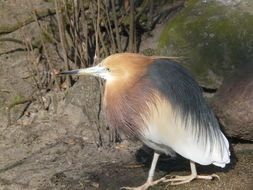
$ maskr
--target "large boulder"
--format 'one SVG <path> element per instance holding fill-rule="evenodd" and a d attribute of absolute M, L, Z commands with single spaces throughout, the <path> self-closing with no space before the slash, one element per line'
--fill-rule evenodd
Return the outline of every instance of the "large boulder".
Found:
<path fill-rule="evenodd" d="M 253 77 L 253 70 L 251 65 L 253 65 L 253 40 L 252 36 L 253 32 L 253 0 L 238 1 L 224 0 L 189 0 L 183 9 L 178 12 L 167 24 L 159 24 L 152 33 L 153 36 L 142 41 L 140 49 L 142 53 L 150 55 L 157 54 L 168 56 L 179 56 L 185 58 L 179 62 L 191 71 L 201 86 L 218 89 L 217 95 L 216 93 L 212 102 L 215 113 L 219 118 L 227 135 L 229 136 L 252 141 L 253 139 L 253 89 L 252 85 Z"/>
<path fill-rule="evenodd" d="M 28 53 L 26 47 L 22 42 L 26 42 L 30 40 L 35 44 L 34 42 L 39 42 L 40 36 L 39 38 L 40 31 L 37 25 L 37 23 L 32 21 L 33 20 L 32 11 L 37 10 L 38 12 L 46 10 L 52 7 L 53 2 L 47 2 L 43 0 L 30 1 L 28 0 L 21 0 L 17 1 L 0 1 L 0 73 L 0 115 L 1 121 L 0 126 L 0 130 L 5 127 L 11 120 L 13 124 L 17 119 L 21 117 L 28 104 L 18 104 L 18 103 L 28 99 L 32 95 L 33 95 L 36 87 L 33 79 L 32 78 L 32 64 L 29 64 L 29 60 Z M 8 116 L 5 108 L 11 105 L 16 105 L 11 108 L 11 114 Z M 34 52 L 37 57 L 39 57 L 39 51 L 35 48 Z"/>
<path fill-rule="evenodd" d="M 219 118 L 220 122 L 223 126 L 225 130 L 227 135 L 233 137 L 251 141 L 253 141 L 253 73 L 253 65 L 246 68 L 242 69 L 237 72 L 232 76 L 226 79 L 221 87 L 215 95 L 212 101 L 212 103 L 215 112 Z"/>
<path fill-rule="evenodd" d="M 193 73 L 202 86 L 213 88 L 217 88 L 221 85 L 224 78 L 229 75 L 237 69 L 253 62 L 253 40 L 252 36 L 253 32 L 253 1 L 251 0 L 238 1 L 224 0 L 190 0 L 180 12 L 168 23 L 160 37 L 157 49 L 159 54 L 171 56 L 180 56 L 185 57 L 185 66 Z"/>

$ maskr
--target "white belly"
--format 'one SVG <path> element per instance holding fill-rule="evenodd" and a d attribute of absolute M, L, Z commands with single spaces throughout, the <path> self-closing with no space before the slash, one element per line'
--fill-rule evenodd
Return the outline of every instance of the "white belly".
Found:
<path fill-rule="evenodd" d="M 176 116 L 172 111 L 169 105 L 161 101 L 160 108 L 162 107 L 163 113 L 159 112 L 157 109 L 150 107 L 152 111 L 152 115 L 143 116 L 144 120 L 144 125 L 146 125 L 143 131 L 142 141 L 148 146 L 160 152 L 163 152 L 170 155 L 171 149 L 182 156 L 193 161 L 202 165 L 206 165 L 213 164 L 218 166 L 223 167 L 230 162 L 230 155 L 228 141 L 219 129 L 218 133 L 216 129 L 216 137 L 211 140 L 205 136 L 201 137 L 196 137 L 193 132 L 192 129 L 197 126 L 185 126 L 185 123 L 182 122 L 180 116 Z M 213 135 L 211 131 L 206 135 Z"/>

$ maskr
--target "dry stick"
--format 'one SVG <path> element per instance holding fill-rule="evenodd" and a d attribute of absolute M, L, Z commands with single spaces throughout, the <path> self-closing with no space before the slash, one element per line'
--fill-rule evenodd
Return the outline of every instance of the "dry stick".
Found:
<path fill-rule="evenodd" d="M 117 18 L 115 4 L 115 0 L 111 0 L 113 14 L 113 18 L 115 27 L 116 35 L 117 46 L 119 50 L 119 52 L 122 52 L 121 42 L 119 32 L 119 27 Z"/>
<path fill-rule="evenodd" d="M 81 66 L 87 67 L 88 65 L 85 64 L 87 61 L 84 56 L 85 56 L 85 48 L 82 46 L 86 46 L 80 37 L 81 36 L 80 33 L 79 17 L 79 13 L 83 12 L 82 11 L 82 9 L 83 3 L 79 3 L 81 2 L 76 0 L 73 3 L 74 11 L 74 21 L 71 28 L 72 28 L 74 40 L 74 57 L 76 65 L 78 64 L 76 62 L 78 57 L 81 62 Z"/>
<path fill-rule="evenodd" d="M 77 0 L 73 0 L 75 1 L 72 1 L 72 5 L 74 8 L 74 20 L 72 26 L 74 33 L 73 37 L 74 39 L 73 38 L 74 44 L 74 62 L 77 67 L 77 60 L 78 52 L 78 48 L 80 44 L 78 44 L 78 32 L 76 31 L 80 31 L 78 27 L 78 12 L 79 10 L 77 9 L 78 3 L 77 5 Z M 80 57 L 79 58 L 80 60 Z"/>
<path fill-rule="evenodd" d="M 69 40 L 67 40 L 66 35 L 68 33 L 66 29 L 64 27 L 63 29 L 64 33 L 64 37 L 66 44 L 67 50 L 69 50 L 71 46 L 73 47 L 75 51 L 74 54 L 74 61 L 75 65 L 77 65 L 77 61 L 76 51 L 77 53 L 76 46 L 77 48 L 79 44 L 77 42 L 79 28 L 78 21 L 78 14 L 77 14 L 79 10 L 77 9 L 78 5 L 77 0 L 72 1 L 72 6 L 74 9 L 74 11 L 70 12 L 68 9 L 66 2 L 66 0 L 62 0 L 62 2 L 64 5 L 65 14 L 67 19 L 70 26 L 70 36 L 72 43 L 71 45 L 68 44 Z M 74 14 L 71 14 L 72 13 Z"/>
<path fill-rule="evenodd" d="M 97 20 L 95 19 L 95 15 L 92 16 L 93 20 L 93 24 L 95 32 L 95 47 L 96 45 L 95 49 L 96 47 L 95 52 L 95 56 L 100 57 L 100 51 L 99 44 L 98 33 L 97 29 L 98 31 L 97 27 L 100 25 L 97 24 Z M 93 13 L 93 9 L 91 12 Z"/>
<path fill-rule="evenodd" d="M 37 74 L 33 73 L 34 76 L 41 74 L 40 73 L 38 66 L 37 66 L 39 62 L 41 55 L 39 55 L 39 56 L 36 61 L 37 62 L 31 61 L 28 62 L 31 63 L 33 71 L 34 69 L 36 73 Z M 27 41 L 27 46 L 29 49 L 28 53 L 30 58 L 32 57 L 33 59 L 35 55 L 34 50 L 30 41 Z M 38 80 L 38 85 L 39 85 L 38 87 L 42 87 L 42 85 L 41 80 Z M 41 88 L 37 88 L 39 89 Z"/>
<path fill-rule="evenodd" d="M 80 40 L 81 42 L 81 47 L 83 51 L 84 52 L 85 52 L 83 56 L 83 61 L 84 67 L 88 67 L 90 63 L 89 55 L 88 51 L 89 53 L 88 47 L 89 49 L 88 40 L 88 25 L 86 19 L 87 19 L 84 13 L 84 8 L 83 1 L 81 1 L 80 4 L 81 17 L 80 21 L 82 25 L 83 33 L 84 31 L 83 37 L 84 35 L 85 42 L 84 42 Z"/>
<path fill-rule="evenodd" d="M 80 51 L 80 44 L 78 40 L 79 38 L 79 34 L 80 30 L 78 20 L 79 11 L 80 11 L 78 7 L 79 7 L 79 1 L 75 0 L 73 2 L 72 0 L 73 14 L 72 18 L 68 13 L 65 14 L 67 14 L 69 18 L 70 28 L 71 39 L 73 43 L 74 55 L 74 63 L 77 67 L 78 65 L 77 63 L 78 57 L 80 61 L 82 60 L 81 55 L 82 55 L 82 51 Z M 66 10 L 68 9 L 67 8 L 65 4 L 65 11 L 68 12 L 70 12 Z"/>
<path fill-rule="evenodd" d="M 80 34 L 76 33 L 75 42 L 73 43 L 75 43 L 74 47 L 75 53 L 74 57 L 75 55 L 75 62 L 77 61 L 77 57 L 79 59 L 81 63 L 81 67 L 88 67 L 87 63 L 87 59 L 85 58 L 87 53 L 86 51 L 87 47 L 86 49 L 86 45 L 82 40 L 81 38 L 80 40 Z"/>
<path fill-rule="evenodd" d="M 86 46 L 87 46 L 81 39 L 77 39 L 77 45 L 78 43 L 77 50 L 77 57 L 80 59 L 81 63 L 81 67 L 88 67 L 86 56 L 87 52 L 86 53 L 87 48 Z"/>
<path fill-rule="evenodd" d="M 82 0 L 80 4 L 81 10 L 81 18 L 80 20 L 84 34 L 83 34 L 85 41 L 86 42 L 84 42 L 80 40 L 81 44 L 81 49 L 83 50 L 84 54 L 82 55 L 83 59 L 82 64 L 85 66 L 83 67 L 88 67 L 89 63 L 88 46 L 89 48 L 88 43 L 88 27 L 86 19 L 84 12 L 83 3 L 83 2 Z"/>
<path fill-rule="evenodd" d="M 65 45 L 66 53 L 69 48 L 68 39 L 67 41 L 66 33 L 67 31 L 65 27 L 64 26 L 63 20 L 64 20 L 62 12 L 60 6 L 58 9 L 59 13 L 58 11 L 61 21 L 60 19 L 61 23 L 62 31 L 63 38 Z M 71 21 L 70 17 L 71 19 L 71 17 L 69 13 L 67 5 L 66 0 L 61 0 L 64 6 L 64 9 L 68 19 L 69 19 L 69 24 Z M 60 0 L 56 0 L 57 2 Z M 67 52 L 66 55 L 67 57 Z"/>
<path fill-rule="evenodd" d="M 85 39 L 85 43 L 82 42 L 82 47 L 85 52 L 86 62 L 85 66 L 88 67 L 89 63 L 89 52 L 88 54 L 89 50 L 88 49 L 89 47 L 88 42 L 89 44 L 88 39 L 88 26 L 86 20 L 83 22 L 84 35 Z M 84 50 L 83 44 L 87 45 L 86 46 L 86 50 Z"/>
<path fill-rule="evenodd" d="M 28 66 L 27 68 L 30 73 L 31 73 L 32 79 L 38 91 L 40 91 L 40 90 L 42 86 L 41 80 L 36 79 L 36 76 L 39 76 L 40 74 L 39 70 L 38 72 L 38 67 L 35 67 L 33 63 L 33 60 L 30 59 L 33 57 L 32 49 L 29 47 L 28 55 L 27 60 L 28 58 L 27 62 L 29 63 L 30 67 Z M 28 42 L 28 46 L 30 45 Z"/>
<path fill-rule="evenodd" d="M 48 55 L 48 54 L 45 44 L 44 40 L 41 33 L 41 27 L 39 22 L 37 18 L 36 12 L 33 12 L 33 14 L 35 18 L 37 24 L 40 30 L 40 34 L 39 34 L 43 49 L 44 49 L 46 59 L 47 59 L 51 73 L 52 73 L 54 81 L 55 81 L 57 89 L 60 90 L 60 86 L 56 77 L 51 61 Z"/>
<path fill-rule="evenodd" d="M 152 21 L 154 9 L 154 0 L 148 0 L 150 1 L 150 5 L 148 6 L 150 6 L 149 10 L 148 15 L 146 26 L 147 29 L 150 30 L 151 30 L 152 25 Z"/>
<path fill-rule="evenodd" d="M 100 0 L 97 0 L 97 15 L 96 28 L 98 36 L 98 42 L 100 42 L 102 46 L 102 50 L 103 48 L 105 55 L 106 53 L 107 55 L 106 50 L 103 40 L 101 33 L 100 26 Z M 100 56 L 96 56 L 99 58 L 100 58 Z"/>
<path fill-rule="evenodd" d="M 56 10 L 56 14 L 58 26 L 60 38 L 61 43 L 63 51 L 63 57 L 65 65 L 65 69 L 67 70 L 71 70 L 70 69 L 68 62 L 67 54 L 66 43 L 66 36 L 64 34 L 64 28 L 63 23 L 62 16 L 60 12 L 58 4 L 58 0 L 54 0 Z M 68 76 L 66 76 L 67 86 L 70 87 L 71 85 L 70 77 Z"/>
<path fill-rule="evenodd" d="M 28 99 L 18 101 L 11 104 L 6 107 L 7 115 L 7 126 L 8 128 L 11 124 L 11 110 L 14 106 L 18 105 L 23 104 L 34 101 L 35 100 L 36 100 L 35 98 L 31 97 L 30 98 L 26 98 Z"/>
<path fill-rule="evenodd" d="M 75 10 L 72 12 L 69 11 L 65 0 L 62 0 L 62 2 L 64 6 L 64 11 L 65 19 L 67 19 L 67 23 L 69 23 L 69 34 L 68 31 L 67 32 L 65 28 L 63 28 L 65 40 L 68 48 L 65 49 L 67 50 L 71 50 L 72 47 L 74 50 L 74 64 L 76 67 L 77 63 L 77 50 L 78 44 L 76 44 L 76 38 L 75 31 L 77 26 L 75 24 L 75 15 L 73 19 L 73 17 L 72 13 L 75 14 Z M 73 0 L 72 3 L 72 7 L 75 7 L 74 2 Z M 67 38 L 67 33 L 68 35 L 70 40 L 66 40 Z M 68 61 L 70 61 L 69 58 Z M 68 65 L 70 65 L 69 63 Z"/>
<path fill-rule="evenodd" d="M 101 42 L 103 51 L 104 51 L 105 55 L 106 58 L 108 55 L 108 54 L 103 38 L 100 28 L 100 19 L 101 21 L 100 15 L 101 13 L 100 12 L 101 8 L 100 7 L 101 3 L 100 0 L 98 0 L 97 3 L 97 8 L 98 6 L 97 10 L 98 8 L 97 15 L 97 28 L 99 40 Z"/>
<path fill-rule="evenodd" d="M 55 37 L 54 37 L 44 28 L 40 28 L 40 29 L 45 36 L 46 34 L 47 39 L 48 38 L 56 44 L 58 44 L 57 38 L 56 40 Z"/>
<path fill-rule="evenodd" d="M 12 91 L 5 89 L 0 89 L 0 92 L 9 93 Z"/>
<path fill-rule="evenodd" d="M 31 67 L 27 66 L 27 70 L 31 73 L 31 77 L 33 81 L 38 92 L 37 99 L 42 106 L 44 110 L 45 108 L 45 107 L 42 97 L 41 89 L 42 85 L 41 80 L 36 79 L 36 76 L 40 73 L 37 66 L 36 68 L 32 66 Z M 34 53 L 33 48 L 30 41 L 25 41 L 27 40 L 23 41 L 25 42 L 28 52 L 28 56 L 26 56 L 27 62 L 30 64 L 28 65 L 33 65 L 31 59 L 31 57 L 33 57 Z M 33 55 L 31 55 L 31 51 L 33 54 Z M 23 38 L 25 39 L 25 37 Z M 39 59 L 38 60 L 39 62 Z M 37 71 L 34 71 L 35 70 Z"/>
<path fill-rule="evenodd" d="M 130 0 L 130 29 L 129 34 L 130 32 L 129 37 L 129 51 L 131 52 L 135 52 L 136 48 L 135 47 L 135 22 L 134 7 L 134 0 Z"/>
<path fill-rule="evenodd" d="M 141 14 L 145 11 L 146 7 L 150 4 L 149 3 L 150 0 L 145 0 L 144 0 L 142 4 L 138 9 L 137 12 L 136 17 L 137 19 L 140 15 L 141 17 Z M 151 5 L 152 3 L 153 1 L 154 0 L 151 0 L 152 2 L 150 2 Z"/>
<path fill-rule="evenodd" d="M 162 7 L 159 13 L 154 14 L 153 18 L 156 18 L 154 19 L 156 23 L 156 20 L 157 22 L 159 18 L 162 17 L 166 17 L 162 15 L 167 15 L 173 11 L 179 9 L 177 8 L 181 8 L 185 6 L 184 5 L 187 0 L 183 0 L 181 1 L 176 1 L 169 6 L 166 6 Z"/>
<path fill-rule="evenodd" d="M 106 19 L 107 23 L 106 28 L 107 28 L 109 35 L 110 33 L 111 39 L 113 52 L 110 53 L 116 53 L 116 44 L 115 39 L 113 34 L 113 30 L 112 29 L 110 20 L 109 16 L 108 9 L 109 8 L 105 7 L 104 11 L 106 14 Z M 109 26 L 109 30 L 108 30 L 108 26 Z M 106 1 L 107 3 L 107 0 Z"/>
<path fill-rule="evenodd" d="M 98 31 L 99 41 L 101 42 L 103 51 L 104 51 L 105 55 L 106 58 L 108 55 L 108 53 L 104 42 L 103 37 L 99 26 Z"/>

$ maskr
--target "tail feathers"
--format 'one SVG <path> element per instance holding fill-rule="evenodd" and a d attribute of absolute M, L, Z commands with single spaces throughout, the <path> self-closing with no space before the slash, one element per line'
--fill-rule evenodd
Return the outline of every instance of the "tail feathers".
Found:
<path fill-rule="evenodd" d="M 230 163 L 230 159 L 229 159 L 225 162 L 213 162 L 213 165 L 223 168 L 227 165 L 226 164 Z"/>
<path fill-rule="evenodd" d="M 230 156 L 231 154 L 229 148 L 229 144 L 227 138 L 223 135 L 225 134 L 221 133 L 221 138 L 219 151 L 218 156 L 216 151 L 215 157 L 219 159 L 214 159 L 217 160 L 212 163 L 213 164 L 220 167 L 224 168 L 226 164 L 230 163 Z"/>

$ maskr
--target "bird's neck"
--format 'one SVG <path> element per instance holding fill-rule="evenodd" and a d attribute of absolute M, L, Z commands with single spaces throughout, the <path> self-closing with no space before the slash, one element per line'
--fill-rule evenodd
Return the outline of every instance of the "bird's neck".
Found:
<path fill-rule="evenodd" d="M 139 136 L 142 128 L 143 127 L 142 122 L 142 117 L 141 113 L 146 109 L 145 106 L 146 106 L 145 102 L 149 101 L 150 97 L 152 94 L 151 89 L 146 82 L 145 78 L 144 78 L 132 84 L 122 84 L 123 88 L 113 88 L 113 86 L 106 86 L 104 98 L 104 105 L 107 119 L 110 124 L 120 132 L 125 134 L 127 136 Z"/>

